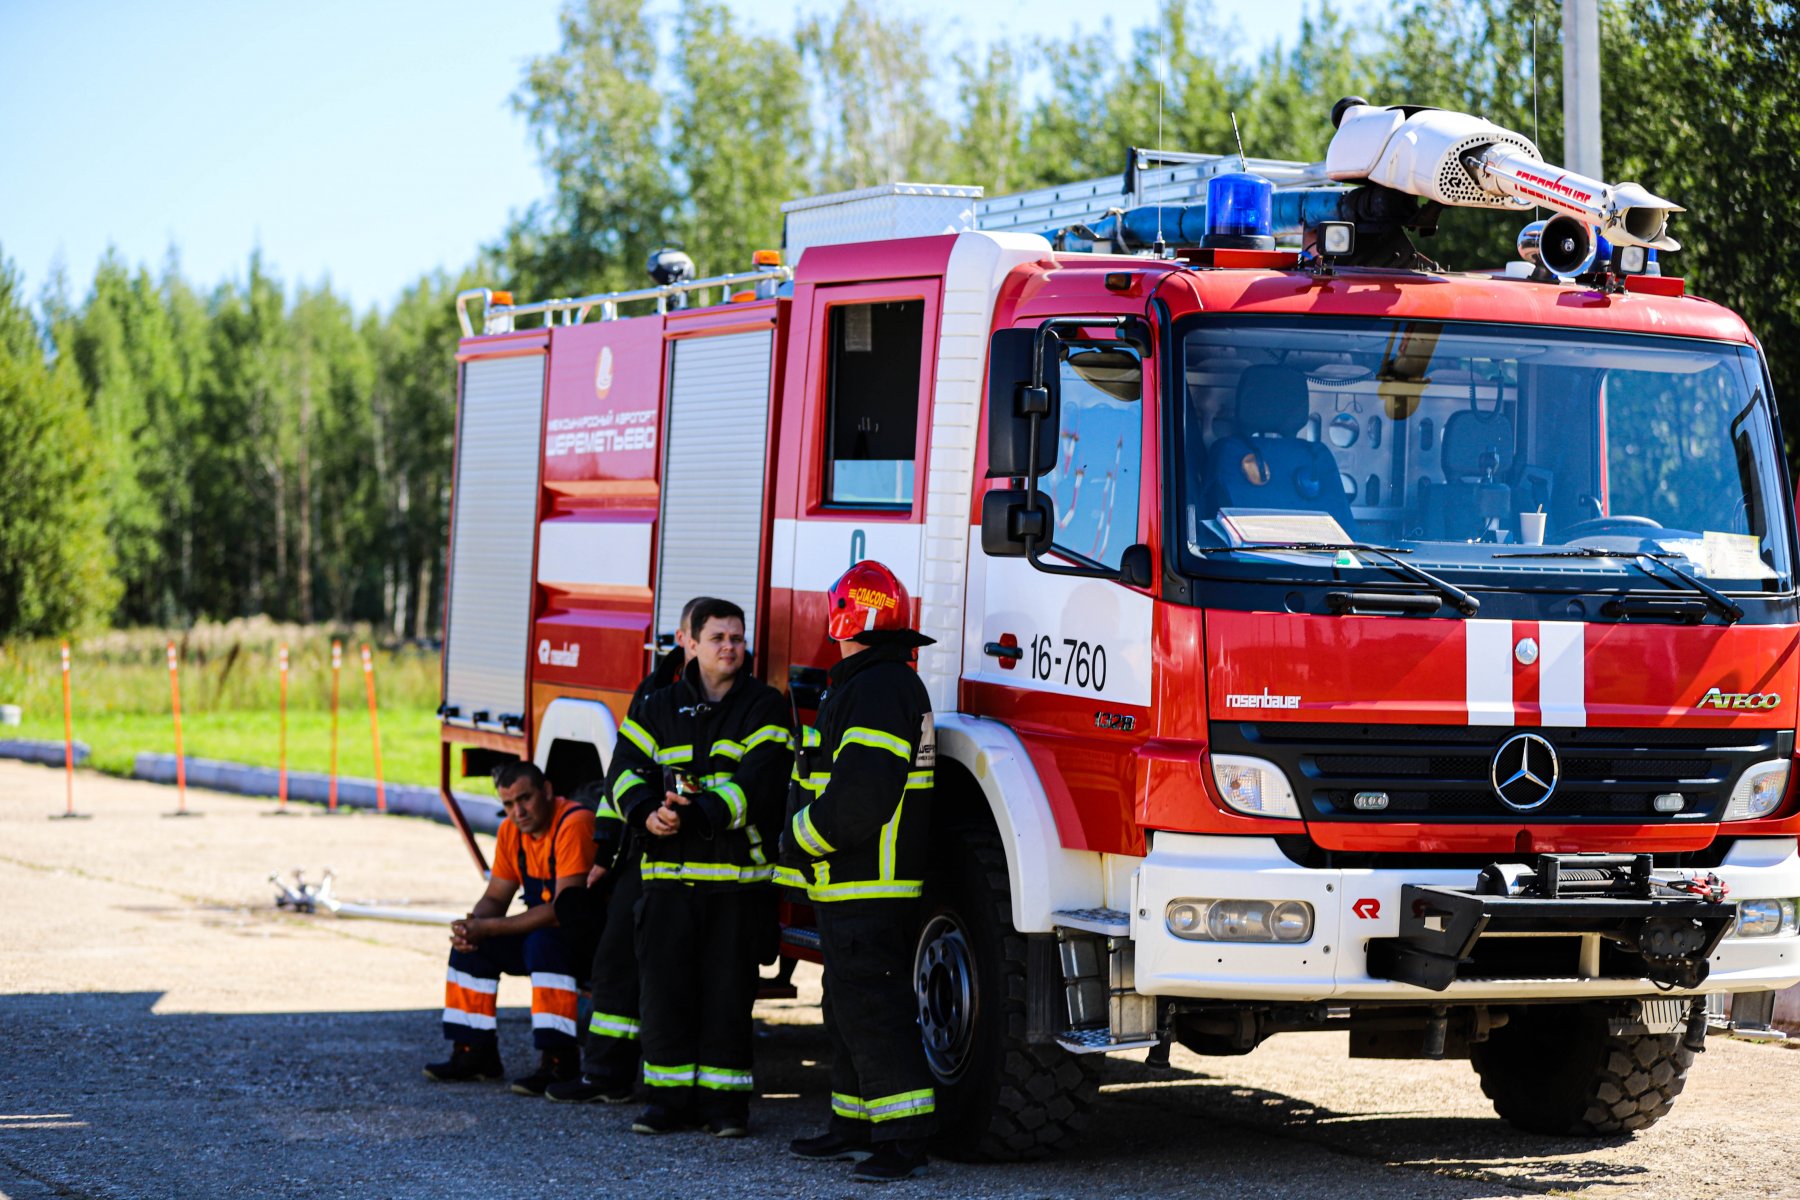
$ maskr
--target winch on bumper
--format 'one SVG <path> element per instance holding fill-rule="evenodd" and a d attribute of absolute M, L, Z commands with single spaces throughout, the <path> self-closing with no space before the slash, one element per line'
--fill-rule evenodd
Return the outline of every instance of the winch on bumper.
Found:
<path fill-rule="evenodd" d="M 1800 937 L 1785 927 L 1774 937 L 1731 936 L 1741 903 L 1800 897 L 1800 863 L 1794 839 L 1741 839 L 1710 869 L 1655 872 L 1666 879 L 1712 873 L 1728 890 L 1721 904 L 1659 890 L 1660 899 L 1569 893 L 1563 869 L 1555 898 L 1500 893 L 1526 890 L 1527 877 L 1539 874 L 1535 858 L 1492 871 L 1484 893 L 1476 868 L 1310 868 L 1294 863 L 1270 839 L 1158 833 L 1136 873 L 1131 920 L 1137 992 L 1166 998 L 1415 1001 L 1442 994 L 1453 1000 L 1547 1000 L 1661 995 L 1668 990 L 1753 991 L 1784 988 L 1800 981 Z M 1271 913 L 1290 900 L 1310 909 L 1312 924 L 1301 941 L 1248 941 L 1177 935 L 1170 926 L 1170 910 L 1201 900 L 1265 901 Z"/>
<path fill-rule="evenodd" d="M 1482 938 L 1549 939 L 1576 939 L 1577 974 L 1589 978 L 1634 974 L 1666 988 L 1697 988 L 1709 974 L 1709 957 L 1737 919 L 1735 905 L 1724 904 L 1726 887 L 1716 876 L 1657 876 L 1651 855 L 1544 855 L 1537 856 L 1532 868 L 1495 865 L 1482 870 L 1473 890 L 1408 884 L 1402 887 L 1399 936 L 1370 940 L 1367 964 L 1372 975 L 1441 992 L 1475 963 L 1474 952 Z M 1512 960 L 1522 970 L 1554 964 L 1554 955 L 1529 953 Z M 1606 969 L 1608 953 L 1618 960 Z"/>

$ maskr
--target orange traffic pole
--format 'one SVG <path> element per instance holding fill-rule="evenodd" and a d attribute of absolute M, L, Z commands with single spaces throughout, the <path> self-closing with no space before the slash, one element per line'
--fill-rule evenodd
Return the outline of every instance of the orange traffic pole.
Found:
<path fill-rule="evenodd" d="M 331 710 L 330 779 L 327 813 L 335 814 L 338 810 L 339 734 L 339 706 L 342 657 L 342 643 L 334 638 L 331 649 L 331 669 L 332 673 Z"/>
<path fill-rule="evenodd" d="M 178 795 L 178 808 L 176 812 L 164 815 L 180 817 L 199 815 L 187 809 L 185 795 L 185 761 L 183 747 L 178 673 L 179 667 L 179 657 L 176 643 L 172 640 L 167 643 L 167 661 L 170 676 Z"/>
<path fill-rule="evenodd" d="M 289 792 L 287 743 L 289 675 L 289 649 L 284 643 L 278 649 L 278 663 L 280 686 L 279 727 L 279 766 L 278 809 L 265 815 L 288 816 L 288 798 Z"/>
<path fill-rule="evenodd" d="M 61 643 L 62 686 L 64 703 L 65 733 L 66 806 L 64 813 L 52 815 L 64 819 L 80 819 L 86 815 L 76 813 L 73 803 L 74 760 L 73 755 L 71 677 L 71 651 L 67 641 Z"/>
<path fill-rule="evenodd" d="M 377 813 L 385 813 L 386 809 L 380 745 L 374 668 L 370 646 L 366 643 L 361 646 L 362 665 L 365 678 L 370 721 L 375 778 L 377 793 Z"/>

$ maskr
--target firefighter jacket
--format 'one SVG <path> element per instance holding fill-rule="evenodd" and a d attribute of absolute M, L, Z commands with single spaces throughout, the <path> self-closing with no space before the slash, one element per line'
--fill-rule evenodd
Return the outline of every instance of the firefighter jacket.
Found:
<path fill-rule="evenodd" d="M 935 741 L 929 695 L 911 664 L 912 645 L 879 643 L 833 665 L 816 727 L 804 728 L 791 787 L 779 882 L 804 888 L 813 902 L 917 897 L 921 895 L 935 760 Z"/>
<path fill-rule="evenodd" d="M 602 779 L 598 788 L 600 795 L 595 810 L 594 839 L 596 843 L 595 863 L 612 870 L 637 849 L 627 834 L 622 812 L 615 803 L 610 779 Z M 660 657 L 651 673 L 638 684 L 629 702 L 626 714 L 628 719 L 639 718 L 645 700 L 655 692 L 674 683 L 678 679 L 685 664 L 685 654 L 678 646 Z"/>
<path fill-rule="evenodd" d="M 714 887 L 761 883 L 771 879 L 783 804 L 784 783 L 792 765 L 792 739 L 785 701 L 775 689 L 741 671 L 729 692 L 716 704 L 705 699 L 696 664 L 690 664 L 675 683 L 646 697 L 638 714 L 622 725 L 611 771 L 611 795 L 643 855 L 642 874 L 646 887 L 669 883 Z M 675 773 L 692 802 L 680 809 L 681 829 L 667 838 L 648 835 L 644 821 L 665 801 L 665 770 Z"/>

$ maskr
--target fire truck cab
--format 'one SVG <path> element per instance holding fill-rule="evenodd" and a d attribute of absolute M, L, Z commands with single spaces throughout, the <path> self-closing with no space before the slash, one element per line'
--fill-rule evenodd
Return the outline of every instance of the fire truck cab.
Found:
<path fill-rule="evenodd" d="M 1792 781 L 1800 671 L 1792 494 L 1761 350 L 1738 316 L 1650 273 L 1647 254 L 1594 253 L 1609 228 L 1625 250 L 1672 242 L 1640 213 L 1537 228 L 1534 266 L 1458 274 L 1394 256 L 1393 174 L 1337 189 L 1306 164 L 1258 164 L 1307 249 L 1273 250 L 1267 221 L 1233 225 L 1238 157 L 1164 156 L 1118 189 L 1087 204 L 1112 224 L 1053 213 L 1058 196 L 981 200 L 975 189 L 894 187 L 789 205 L 789 256 L 798 263 L 616 295 L 524 304 L 484 290 L 463 337 L 445 649 L 444 782 L 506 756 L 534 757 L 565 792 L 601 777 L 627 700 L 691 594 L 724 595 L 745 607 L 756 669 L 810 718 L 835 649 L 825 636 L 824 591 L 853 562 L 880 559 L 913 593 L 938 741 L 933 860 L 915 960 L 921 1031 L 957 1152 L 1012 1158 L 1051 1150 L 1080 1128 L 1095 1097 L 1092 1054 L 1129 1049 L 1239 1055 L 1277 1032 L 1345 1030 L 1357 1057 L 1471 1057 L 1501 1116 L 1546 1133 L 1634 1131 L 1666 1113 L 1707 1030 L 1707 996 L 1737 992 L 1742 1022 L 1800 977 L 1800 812 Z M 1482 146 L 1536 157 L 1528 140 L 1468 142 L 1443 151 L 1479 183 Z M 791 907 L 786 953 L 817 953 L 803 905 Z M 1208 186 L 1210 213 L 1160 202 Z"/>

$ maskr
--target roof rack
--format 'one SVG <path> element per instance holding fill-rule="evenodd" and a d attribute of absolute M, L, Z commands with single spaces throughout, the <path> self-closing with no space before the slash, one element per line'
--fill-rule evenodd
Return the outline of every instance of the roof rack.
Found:
<path fill-rule="evenodd" d="M 1244 170 L 1267 177 L 1278 191 L 1331 184 L 1323 163 L 1188 153 L 1134 147 L 1129 150 L 1127 169 L 1121 174 L 976 201 L 977 227 L 984 231 L 1041 232 L 1100 219 L 1113 209 L 1130 209 L 1150 205 L 1178 205 L 1205 199 L 1207 181 L 1219 174 Z"/>
<path fill-rule="evenodd" d="M 773 297 L 778 287 L 793 280 L 792 270 L 784 266 L 766 266 L 752 270 L 631 290 L 517 304 L 510 303 L 510 294 L 487 288 L 473 288 L 457 293 L 455 304 L 463 336 L 474 336 L 476 330 L 467 309 L 468 302 L 478 298 L 482 301 L 481 323 L 483 335 L 513 331 L 517 317 L 542 314 L 545 326 L 582 324 L 594 309 L 599 309 L 601 321 L 618 319 L 620 304 L 654 300 L 656 313 L 668 312 L 670 299 L 684 299 L 712 288 L 721 289 L 720 303 L 729 300 L 734 288 L 750 283 L 758 299 Z M 496 295 L 506 297 L 508 302 L 495 304 Z"/>

